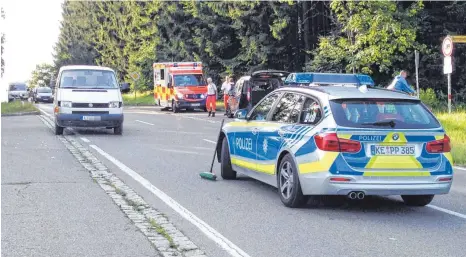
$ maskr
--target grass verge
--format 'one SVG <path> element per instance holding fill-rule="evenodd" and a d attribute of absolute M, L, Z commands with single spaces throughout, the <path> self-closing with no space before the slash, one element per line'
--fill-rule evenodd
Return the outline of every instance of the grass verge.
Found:
<path fill-rule="evenodd" d="M 11 102 L 2 102 L 1 105 L 1 114 L 10 114 L 27 112 L 31 112 L 38 111 L 38 110 L 32 103 L 24 101 L 13 101 Z"/>
<path fill-rule="evenodd" d="M 135 105 L 153 105 L 155 104 L 153 95 L 151 91 L 146 91 L 148 92 L 136 92 L 136 98 L 133 91 L 133 93 L 123 94 L 122 96 L 124 105 L 128 106 Z"/>
<path fill-rule="evenodd" d="M 174 243 L 173 239 L 162 226 L 157 223 L 154 219 L 150 218 L 149 221 L 151 225 L 156 231 L 158 233 L 168 240 L 170 248 L 175 248 L 178 246 Z"/>
<path fill-rule="evenodd" d="M 451 141 L 452 149 L 452 154 L 455 166 L 456 165 L 466 166 L 466 112 L 456 112 L 451 114 L 445 113 L 437 113 L 436 116 L 440 121 Z"/>

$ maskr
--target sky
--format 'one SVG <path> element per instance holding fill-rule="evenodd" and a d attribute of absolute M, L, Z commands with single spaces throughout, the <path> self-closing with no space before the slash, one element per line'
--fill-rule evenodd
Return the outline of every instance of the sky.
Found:
<path fill-rule="evenodd" d="M 4 8 L 6 19 L 1 21 L 0 30 L 5 33 L 6 41 L 4 48 L 5 72 L 1 82 L 1 89 L 2 101 L 6 96 L 6 87 L 9 82 L 18 81 L 25 81 L 29 80 L 32 72 L 37 64 L 44 63 L 53 63 L 53 47 L 58 40 L 61 16 L 61 4 L 64 0 L 1 0 L 0 5 Z"/>

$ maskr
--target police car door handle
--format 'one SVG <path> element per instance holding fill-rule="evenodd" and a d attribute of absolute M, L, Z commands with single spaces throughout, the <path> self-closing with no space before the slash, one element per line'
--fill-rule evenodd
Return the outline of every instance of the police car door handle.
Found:
<path fill-rule="evenodd" d="M 253 134 L 256 135 L 258 131 L 258 128 L 254 128 L 252 131 Z"/>

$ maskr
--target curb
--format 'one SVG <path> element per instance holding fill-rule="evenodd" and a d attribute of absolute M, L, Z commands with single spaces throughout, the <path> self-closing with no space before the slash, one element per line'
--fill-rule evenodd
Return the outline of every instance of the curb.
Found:
<path fill-rule="evenodd" d="M 35 115 L 39 115 L 40 113 L 40 111 L 34 111 L 32 112 L 25 112 L 13 113 L 1 114 L 2 117 L 14 116 L 18 116 Z"/>
<path fill-rule="evenodd" d="M 105 192 L 143 234 L 154 247 L 160 256 L 167 257 L 179 256 L 184 257 L 207 257 L 206 253 L 203 251 L 171 223 L 165 215 L 157 211 L 144 201 L 141 197 L 114 174 L 87 149 L 71 136 L 63 136 L 56 136 L 78 161 L 89 173 L 91 177 Z M 41 115 L 39 117 L 46 126 L 53 130 L 52 126 L 48 119 Z"/>

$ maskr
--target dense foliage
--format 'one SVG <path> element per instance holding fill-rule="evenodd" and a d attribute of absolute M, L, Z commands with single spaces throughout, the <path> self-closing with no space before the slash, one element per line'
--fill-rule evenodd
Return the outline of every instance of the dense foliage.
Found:
<path fill-rule="evenodd" d="M 0 63 L 1 69 L 0 76 L 3 77 L 5 66 L 5 62 L 3 57 L 4 55 L 4 45 L 6 41 L 5 37 L 5 33 L 2 32 L 1 35 L 1 51 L 1 65 Z M 3 20 L 5 20 L 5 13 L 3 7 L 2 7 L 0 11 L 0 18 Z"/>
<path fill-rule="evenodd" d="M 55 68 L 52 65 L 45 63 L 41 64 L 37 64 L 35 70 L 31 73 L 31 78 L 28 82 L 29 87 L 48 87 L 52 86 L 51 82 L 55 72 Z"/>
<path fill-rule="evenodd" d="M 57 67 L 67 64 L 96 64 L 109 66 L 117 70 L 121 80 L 129 80 L 129 73 L 135 71 L 142 73 L 139 88 L 152 84 L 151 63 L 161 61 L 202 61 L 206 66 L 208 75 L 216 79 L 227 74 L 232 74 L 237 77 L 259 69 L 282 69 L 290 71 L 362 72 L 371 74 L 378 84 L 387 85 L 395 73 L 404 68 L 411 72 L 410 82 L 414 85 L 414 50 L 421 52 L 420 71 L 420 88 L 431 88 L 436 91 L 446 91 L 446 80 L 442 70 L 441 42 L 445 35 L 466 34 L 466 2 L 347 1 L 299 1 L 226 1 L 222 2 L 196 1 L 169 2 L 165 1 L 140 2 L 124 1 L 65 1 L 63 5 L 63 18 L 60 37 L 56 46 L 55 63 Z M 456 45 L 454 54 L 455 70 L 452 78 L 454 91 L 458 100 L 464 100 L 466 79 L 466 45 Z"/>

